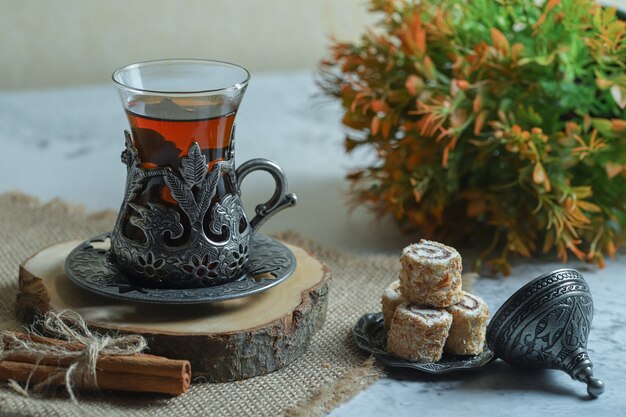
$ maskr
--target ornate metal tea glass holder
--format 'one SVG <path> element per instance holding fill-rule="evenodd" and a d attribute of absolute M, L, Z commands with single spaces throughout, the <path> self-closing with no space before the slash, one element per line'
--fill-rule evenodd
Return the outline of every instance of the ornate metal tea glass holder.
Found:
<path fill-rule="evenodd" d="M 182 158 L 180 171 L 177 175 L 172 168 L 143 169 L 130 135 L 126 130 L 126 148 L 120 157 L 127 166 L 127 181 L 122 207 L 113 231 L 85 242 L 71 252 L 66 261 L 66 271 L 70 279 L 85 289 L 108 297 L 155 303 L 197 303 L 219 301 L 251 295 L 270 288 L 287 278 L 295 271 L 296 258 L 287 247 L 274 239 L 261 235 L 255 235 L 256 230 L 271 216 L 297 202 L 296 195 L 287 192 L 287 180 L 281 168 L 275 162 L 264 159 L 252 159 L 234 169 L 234 138 L 231 139 L 231 152 L 228 160 L 216 162 L 208 171 L 206 159 L 196 142 L 191 145 L 186 156 Z M 250 222 L 246 218 L 241 201 L 239 187 L 244 177 L 256 170 L 269 171 L 276 183 L 276 189 L 269 201 L 256 207 L 256 215 Z M 137 194 L 149 179 L 161 175 L 177 205 L 168 206 L 150 201 L 143 205 L 136 203 Z M 126 237 L 123 225 L 128 216 L 130 224 L 141 229 L 146 241 L 140 242 Z M 218 182 L 222 176 L 228 176 L 237 189 L 216 199 Z M 225 237 L 217 242 L 205 234 L 204 218 L 208 216 L 210 220 L 208 226 L 211 234 Z M 186 234 L 183 243 L 176 246 L 170 245 L 166 241 L 181 238 Z M 97 247 L 94 243 L 110 241 L 108 249 Z M 184 227 L 180 212 L 187 217 L 188 227 Z M 257 278 L 268 273 L 272 278 Z"/>
<path fill-rule="evenodd" d="M 129 134 L 126 131 L 126 149 L 122 155 L 122 160 L 127 166 L 128 173 L 125 194 L 121 210 L 111 236 L 111 260 L 123 271 L 147 286 L 159 288 L 186 288 L 203 287 L 230 282 L 241 276 L 250 257 L 252 236 L 269 217 L 284 209 L 296 205 L 296 195 L 287 193 L 287 181 L 284 173 L 275 162 L 264 159 L 251 159 L 235 170 L 234 163 L 234 136 L 231 140 L 231 150 L 228 160 L 215 162 L 207 172 L 207 161 L 196 142 L 191 145 L 186 156 L 182 158 L 180 173 L 176 173 L 172 168 L 143 169 Z M 253 170 L 263 170 L 272 174 L 277 187 L 269 202 L 256 206 L 256 216 L 248 223 L 240 197 L 240 182 Z M 176 204 L 168 206 L 150 201 L 143 205 L 136 202 L 137 193 L 148 179 L 157 176 L 162 176 Z M 137 242 L 124 233 L 123 222 L 131 212 L 130 224 L 141 229 L 145 237 L 145 242 Z M 235 184 L 235 190 L 226 193 L 218 199 L 217 186 L 223 175 L 229 177 L 229 183 Z M 181 215 L 187 218 L 188 226 L 184 227 Z M 168 243 L 179 239 L 183 241 L 176 244 Z M 206 227 L 204 221 L 208 216 L 209 221 Z"/>

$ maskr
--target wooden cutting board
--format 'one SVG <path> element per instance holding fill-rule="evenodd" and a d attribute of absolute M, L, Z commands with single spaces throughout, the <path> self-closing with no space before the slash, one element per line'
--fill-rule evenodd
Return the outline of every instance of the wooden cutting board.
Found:
<path fill-rule="evenodd" d="M 81 241 L 70 241 L 43 249 L 22 263 L 19 273 L 19 290 L 16 306 L 17 317 L 29 325 L 40 315 L 50 310 L 71 309 L 81 314 L 91 328 L 96 331 L 141 334 L 148 339 L 149 353 L 175 359 L 186 359 L 191 362 L 193 377 L 202 377 L 211 382 L 222 382 L 243 379 L 268 373 L 284 367 L 305 353 L 314 334 L 323 324 L 326 315 L 328 286 L 331 276 L 329 269 L 302 248 L 288 245 L 297 258 L 297 267 L 293 275 L 284 282 L 260 294 L 240 299 L 197 305 L 158 305 L 114 300 L 91 293 L 73 284 L 64 273 L 65 258 Z"/>

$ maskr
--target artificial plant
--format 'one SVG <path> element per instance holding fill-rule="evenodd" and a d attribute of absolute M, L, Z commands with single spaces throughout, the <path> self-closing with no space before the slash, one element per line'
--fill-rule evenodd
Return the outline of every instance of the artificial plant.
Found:
<path fill-rule="evenodd" d="M 370 0 L 371 12 L 380 14 L 380 21 L 355 43 L 333 41 L 328 58 L 321 63 L 321 85 L 325 93 L 341 100 L 344 124 L 347 128 L 346 151 L 364 147 L 374 151 L 374 162 L 349 174 L 355 201 L 369 204 L 376 212 L 392 215 L 404 229 L 419 229 L 426 236 L 452 242 L 475 237 L 484 247 L 483 255 L 495 270 L 509 274 L 508 253 L 530 256 L 540 251 L 557 254 L 564 262 L 570 253 L 579 259 L 603 265 L 605 255 L 613 255 L 624 238 L 626 200 L 626 24 L 617 18 L 615 9 L 602 7 L 591 0 L 442 0 L 436 1 Z"/>

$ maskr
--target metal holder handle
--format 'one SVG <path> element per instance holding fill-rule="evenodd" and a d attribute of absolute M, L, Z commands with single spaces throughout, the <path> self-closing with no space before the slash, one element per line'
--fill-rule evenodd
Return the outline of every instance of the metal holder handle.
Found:
<path fill-rule="evenodd" d="M 287 192 L 288 185 L 286 176 L 284 172 L 276 162 L 262 158 L 256 158 L 247 161 L 241 165 L 236 170 L 237 185 L 240 190 L 241 182 L 246 176 L 254 171 L 260 170 L 270 173 L 275 182 L 276 188 L 272 196 L 267 202 L 257 205 L 255 209 L 256 215 L 250 222 L 253 233 L 264 224 L 267 219 L 286 208 L 295 206 L 297 203 L 297 198 L 295 194 Z"/>

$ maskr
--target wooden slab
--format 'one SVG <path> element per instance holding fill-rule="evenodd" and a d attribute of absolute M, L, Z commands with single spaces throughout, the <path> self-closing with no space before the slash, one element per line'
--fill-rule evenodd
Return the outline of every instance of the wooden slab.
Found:
<path fill-rule="evenodd" d="M 147 337 L 150 353 L 176 359 L 189 359 L 194 377 L 201 376 L 212 382 L 232 381 L 265 374 L 284 367 L 305 353 L 312 336 L 323 324 L 325 318 L 330 271 L 318 260 L 301 248 L 288 245 L 297 257 L 297 268 L 293 275 L 283 283 L 263 293 L 245 298 L 201 305 L 154 305 L 114 300 L 90 293 L 73 284 L 63 272 L 66 255 L 81 241 L 70 241 L 44 249 L 22 263 L 19 274 L 19 291 L 16 306 L 17 318 L 26 323 L 32 323 L 37 316 L 50 310 L 71 309 L 80 313 L 92 329 L 103 331 L 140 334 Z"/>

